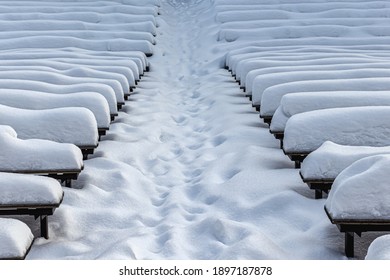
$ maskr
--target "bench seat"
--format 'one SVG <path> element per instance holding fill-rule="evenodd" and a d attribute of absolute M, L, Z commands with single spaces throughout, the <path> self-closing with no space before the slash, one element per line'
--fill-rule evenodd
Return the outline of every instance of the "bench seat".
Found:
<path fill-rule="evenodd" d="M 23 260 L 29 252 L 34 240 L 34 236 L 28 226 L 19 220 L 7 218 L 0 218 L 0 260 Z"/>
<path fill-rule="evenodd" d="M 340 231 L 345 234 L 345 252 L 346 256 L 351 258 L 354 257 L 354 234 L 361 236 L 363 232 L 367 232 L 390 231 L 390 219 L 382 220 L 369 220 L 361 219 L 363 220 L 355 219 L 334 219 L 325 206 L 325 211 L 331 223 L 336 225 Z"/>
<path fill-rule="evenodd" d="M 83 169 L 83 155 L 80 149 L 73 144 L 59 143 L 46 140 L 36 139 L 29 139 L 25 140 L 17 138 L 16 132 L 9 126 L 4 126 L 0 125 L 0 145 L 3 149 L 0 149 L 0 172 L 17 173 L 42 175 L 54 178 L 60 180 L 67 187 L 71 187 L 71 180 L 77 179 L 79 174 Z"/>
<path fill-rule="evenodd" d="M 390 146 L 390 127 L 388 120 L 390 117 L 390 106 L 364 106 L 360 107 L 334 108 L 318 110 L 296 114 L 289 119 L 286 125 L 283 142 L 283 151 L 291 159 L 296 162 L 296 167 L 300 167 L 300 162 L 304 160 L 306 156 L 320 147 L 324 142 L 329 141 L 342 145 L 359 146 L 368 146 L 379 147 Z"/>
<path fill-rule="evenodd" d="M 48 216 L 53 214 L 56 208 L 58 208 L 63 199 L 64 193 L 61 186 L 57 180 L 40 176 L 21 174 L 8 173 L 0 172 L 0 215 L 30 215 L 40 219 L 41 237 L 47 238 L 49 237 L 48 228 Z"/>
<path fill-rule="evenodd" d="M 388 179 L 390 172 L 390 154 L 370 156 L 359 160 L 353 163 L 345 169 L 336 177 L 324 206 L 325 212 L 332 224 L 335 224 L 341 232 L 345 233 L 345 252 L 348 257 L 354 257 L 354 234 L 361 236 L 362 232 L 377 231 L 390 231 L 390 197 Z"/>
<path fill-rule="evenodd" d="M 316 198 L 322 198 L 322 193 L 328 193 L 337 175 L 350 165 L 360 159 L 370 156 L 382 154 L 390 154 L 390 146 L 381 147 L 363 146 L 358 146 L 340 145 L 327 140 L 317 149 L 308 155 L 302 163 L 300 171 L 300 175 L 302 179 L 309 187 L 311 189 L 315 190 Z"/>

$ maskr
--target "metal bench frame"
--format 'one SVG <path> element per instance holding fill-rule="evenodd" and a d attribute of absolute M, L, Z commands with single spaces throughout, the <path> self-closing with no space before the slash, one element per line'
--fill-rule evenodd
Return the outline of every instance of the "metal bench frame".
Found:
<path fill-rule="evenodd" d="M 47 239 L 49 238 L 48 223 L 48 216 L 54 214 L 55 209 L 59 207 L 63 199 L 62 195 L 60 202 L 56 204 L 31 204 L 9 205 L 0 205 L 0 215 L 27 215 L 34 216 L 35 219 L 40 218 L 40 229 L 41 237 Z"/>
<path fill-rule="evenodd" d="M 360 238 L 363 232 L 376 231 L 390 231 L 390 220 L 381 220 L 377 219 L 367 220 L 337 219 L 333 219 L 328 210 L 324 207 L 326 213 L 332 224 L 336 225 L 340 231 L 345 233 L 345 253 L 347 257 L 352 258 L 354 257 L 354 236 L 355 232 Z"/>

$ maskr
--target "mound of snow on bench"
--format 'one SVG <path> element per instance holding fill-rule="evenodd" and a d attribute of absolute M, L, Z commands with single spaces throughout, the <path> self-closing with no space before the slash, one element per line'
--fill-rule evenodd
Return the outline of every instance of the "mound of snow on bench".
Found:
<path fill-rule="evenodd" d="M 354 163 L 344 170 L 337 176 L 326 201 L 325 206 L 333 219 L 364 220 L 390 220 L 390 188 L 389 184 L 390 164 L 390 155 L 377 155 L 362 159 Z"/>

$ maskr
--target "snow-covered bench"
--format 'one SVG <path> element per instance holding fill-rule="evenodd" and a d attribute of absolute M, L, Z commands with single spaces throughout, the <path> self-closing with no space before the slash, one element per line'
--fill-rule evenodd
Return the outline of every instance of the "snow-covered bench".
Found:
<path fill-rule="evenodd" d="M 361 91 L 326 91 L 324 92 L 306 92 L 290 93 L 283 96 L 280 104 L 273 116 L 270 126 L 270 131 L 275 137 L 281 141 L 281 148 L 283 145 L 284 129 L 289 118 L 297 114 L 317 110 L 331 108 L 333 108 L 367 106 L 390 106 L 390 91 L 373 91 L 369 92 Z"/>
<path fill-rule="evenodd" d="M 125 101 L 124 97 L 124 93 L 120 83 L 116 80 L 110 79 L 97 78 L 89 77 L 73 77 L 53 71 L 31 70 L 6 70 L 10 67 L 0 67 L 0 79 L 10 79 L 31 80 L 45 82 L 60 85 L 71 85 L 78 84 L 93 83 L 100 84 L 108 86 L 112 88 L 115 94 L 116 101 L 116 105 L 119 109 L 123 105 Z"/>
<path fill-rule="evenodd" d="M 358 160 L 340 173 L 336 178 L 325 204 L 325 210 L 331 222 L 337 226 L 341 232 L 345 233 L 345 252 L 348 257 L 354 257 L 354 233 L 360 236 L 363 232 L 374 231 L 390 231 L 390 195 L 388 179 L 390 172 L 390 155 L 376 155 Z"/>
<path fill-rule="evenodd" d="M 382 59 L 378 59 L 374 58 L 370 59 L 360 59 L 346 58 L 342 59 L 328 58 L 330 59 L 325 59 L 315 62 L 313 60 L 313 65 L 294 65 L 293 67 L 289 66 L 276 66 L 262 67 L 264 68 L 250 71 L 246 77 L 246 94 L 251 95 L 253 105 L 260 107 L 262 95 L 265 89 L 271 85 L 264 84 L 264 79 L 274 74 L 290 74 L 299 73 L 304 74 L 303 71 L 313 71 L 312 75 L 319 72 L 317 71 L 338 71 L 358 69 L 389 69 L 390 60 L 387 62 Z M 306 80 L 313 76 L 307 74 Z M 298 82 L 306 79 L 294 79 Z M 286 79 L 282 83 L 288 82 Z M 289 81 L 294 81 L 293 79 Z"/>
<path fill-rule="evenodd" d="M 81 75 L 85 77 L 106 78 L 116 79 L 121 83 L 123 91 L 126 93 L 133 87 L 135 86 L 135 79 L 134 74 L 139 75 L 138 71 L 133 71 L 127 67 L 123 65 L 118 66 L 112 65 L 91 65 L 81 64 L 80 61 L 67 61 L 69 62 L 56 61 L 52 59 L 47 59 L 43 58 L 39 59 L 24 58 L 22 59 L 2 59 L 2 67 L 8 66 L 13 67 L 19 66 L 20 67 L 33 67 L 31 66 L 40 67 L 45 67 L 50 68 L 57 71 L 62 71 L 62 73 L 65 73 L 70 76 Z"/>
<path fill-rule="evenodd" d="M 318 80 L 304 81 L 290 82 L 269 87 L 263 92 L 260 110 L 260 115 L 264 120 L 266 122 L 270 123 L 273 115 L 279 106 L 283 96 L 289 93 L 300 92 L 330 91 L 370 91 L 389 90 L 390 84 L 390 80 L 385 77 L 372 77 L 370 78 L 361 78 L 339 79 L 332 79 Z"/>
<path fill-rule="evenodd" d="M 17 134 L 20 139 L 43 139 L 63 143 L 70 143 L 78 146 L 81 150 L 86 160 L 88 154 L 92 154 L 98 145 L 98 137 L 99 139 L 97 124 L 95 117 L 91 111 L 85 108 L 76 107 L 60 108 L 40 110 L 29 110 L 0 105 L 0 124 L 10 126 L 15 129 Z"/>
<path fill-rule="evenodd" d="M 15 219 L 5 218 L 0 218 L 0 260 L 23 260 L 28 253 L 34 241 L 34 237 L 29 227 L 24 223 L 20 221 Z"/>
<path fill-rule="evenodd" d="M 48 20 L 69 21 L 67 20 L 76 21 L 81 21 L 89 23 L 97 23 L 99 22 L 107 24 L 134 23 L 134 24 L 143 23 L 143 24 L 147 23 L 143 29 L 140 29 L 140 31 L 148 32 L 154 34 L 155 34 L 156 23 L 153 15 L 135 15 L 120 13 L 102 13 L 83 10 L 85 11 L 65 12 L 67 11 L 62 12 L 60 11 L 57 13 L 23 12 L 10 12 L 0 13 L 0 20 L 3 21 L 11 20 L 15 21 L 32 20 Z"/>
<path fill-rule="evenodd" d="M 0 53 L 0 57 L 2 60 L 29 59 L 50 59 L 67 63 L 80 64 L 80 60 L 83 60 L 83 65 L 106 66 L 119 66 L 128 67 L 134 74 L 133 78 L 139 79 L 140 75 L 149 68 L 149 63 L 144 53 L 139 51 L 119 51 L 115 52 L 107 51 L 96 51 L 88 50 L 72 47 L 67 47 L 63 48 L 52 49 L 48 48 L 39 48 L 31 49 L 33 48 L 11 49 Z M 126 61 L 128 64 L 124 65 L 122 64 Z M 132 83 L 130 79 L 128 83 Z"/>
<path fill-rule="evenodd" d="M 142 51 L 147 56 L 153 56 L 153 45 L 149 41 L 121 39 L 122 38 L 108 40 L 100 39 L 91 40 L 76 38 L 69 36 L 30 36 L 28 37 L 6 39 L 2 40 L 0 46 L 0 50 L 4 51 L 5 50 L 21 48 L 46 48 L 55 49 L 67 47 L 72 47 L 95 51 Z"/>
<path fill-rule="evenodd" d="M 326 141 L 331 141 L 341 145 L 360 146 L 373 146 L 377 147 L 390 146 L 390 124 L 388 121 L 390 118 L 390 106 L 367 106 L 363 107 L 335 108 L 312 111 L 299 114 L 292 116 L 288 121 L 285 128 L 283 150 L 288 157 L 295 162 L 297 168 L 299 168 L 301 163 L 307 155 L 321 146 Z"/>
<path fill-rule="evenodd" d="M 336 177 L 346 168 L 354 162 L 365 157 L 381 154 L 390 154 L 390 146 L 380 147 L 339 145 L 330 141 L 325 141 L 320 147 L 309 154 L 303 161 L 301 165 L 300 174 L 301 178 L 309 187 L 311 189 L 315 190 L 315 198 L 322 198 L 323 192 L 328 193 Z"/>
<path fill-rule="evenodd" d="M 389 260 L 390 258 L 390 234 L 385 234 L 385 235 L 378 237 L 370 244 L 366 255 L 365 260 Z"/>
<path fill-rule="evenodd" d="M 43 82 L 31 80 L 5 79 L 0 79 L 0 88 L 4 89 L 4 90 L 8 89 L 23 90 L 43 92 L 60 95 L 65 94 L 71 94 L 83 92 L 90 92 L 98 96 L 103 96 L 106 100 L 108 104 L 110 115 L 111 120 L 114 120 L 118 113 L 117 104 L 116 100 L 115 93 L 111 87 L 107 85 L 103 84 L 89 83 L 76 84 L 72 85 L 59 85 Z"/>
<path fill-rule="evenodd" d="M 8 126 L 0 125 L 0 172 L 20 173 L 27 174 L 43 175 L 57 179 L 64 183 L 66 187 L 71 187 L 71 181 L 77 179 L 83 168 L 83 156 L 81 150 L 73 144 L 59 143 L 46 140 L 36 139 L 29 139 L 25 140 L 17 138 L 17 133 L 12 127 Z"/>
<path fill-rule="evenodd" d="M 99 135 L 105 135 L 107 130 L 109 130 L 110 122 L 110 113 L 108 103 L 104 97 L 93 92 L 82 92 L 67 94 L 54 94 L 30 90 L 8 89 L 0 88 L 0 104 L 12 107 L 24 109 L 38 110 L 68 107 L 83 107 L 89 109 L 95 116 L 97 123 Z"/>
<path fill-rule="evenodd" d="M 28 175 L 24 174 L 4 173 L 0 172 L 0 215 L 30 215 L 40 219 L 40 223 L 41 237 L 47 238 L 49 237 L 48 226 L 48 216 L 53 214 L 56 208 L 58 208 L 62 201 L 64 193 L 61 186 L 57 180 L 50 178 L 40 176 Z"/>

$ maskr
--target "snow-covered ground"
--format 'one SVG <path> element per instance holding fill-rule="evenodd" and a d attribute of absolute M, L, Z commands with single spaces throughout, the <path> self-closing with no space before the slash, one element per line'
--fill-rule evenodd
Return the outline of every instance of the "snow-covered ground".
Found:
<path fill-rule="evenodd" d="M 215 5 L 225 1 L 219 0 L 161 0 L 160 15 L 156 17 L 158 26 L 153 56 L 148 58 L 151 70 L 141 80 L 93 154 L 84 163 L 84 169 L 70 189 L 66 188 L 62 204 L 49 219 L 50 239 L 37 238 L 26 259 L 245 259 L 344 259 L 344 236 L 329 220 L 324 210 L 325 199 L 313 200 L 313 193 L 301 180 L 298 170 L 279 147 L 279 142 L 269 132 L 269 127 L 262 122 L 252 104 L 227 70 L 223 69 L 226 52 L 248 44 L 248 38 L 266 33 L 269 40 L 264 46 L 272 44 L 272 36 L 282 36 L 272 28 L 256 33 L 241 33 L 234 29 L 219 32 L 231 13 L 225 12 L 216 17 Z M 356 239 L 356 258 L 365 259 L 368 246 L 380 233 L 370 233 Z M 334 29 L 335 37 L 348 33 L 351 38 L 367 35 L 371 30 L 345 29 Z M 272 10 L 261 13 L 271 18 L 288 19 L 300 13 Z M 290 28 L 277 31 L 301 37 L 310 32 L 310 28 L 296 29 Z M 35 236 L 39 235 L 38 225 L 33 218 L 21 217 L 32 229 Z M 42 44 L 38 37 L 30 37 L 29 42 L 38 45 Z M 5 46 L 13 45 L 18 39 L 6 39 Z M 119 44 L 114 50 L 123 50 L 124 44 Z M 314 10 L 325 18 L 327 12 Z M 242 2 L 256 4 L 256 0 L 246 0 Z M 58 39 L 48 40 L 54 47 Z M 221 41 L 224 34 L 231 42 Z M 365 12 L 369 17 L 373 12 L 373 8 Z M 149 52 L 152 46 L 149 42 L 145 51 Z M 301 3 L 297 9 L 306 10 Z M 85 44 L 75 39 L 74 44 Z M 322 9 L 328 10 L 332 3 Z M 388 9 L 377 8 L 378 12 Z M 307 9 L 313 9 L 308 2 Z"/>

